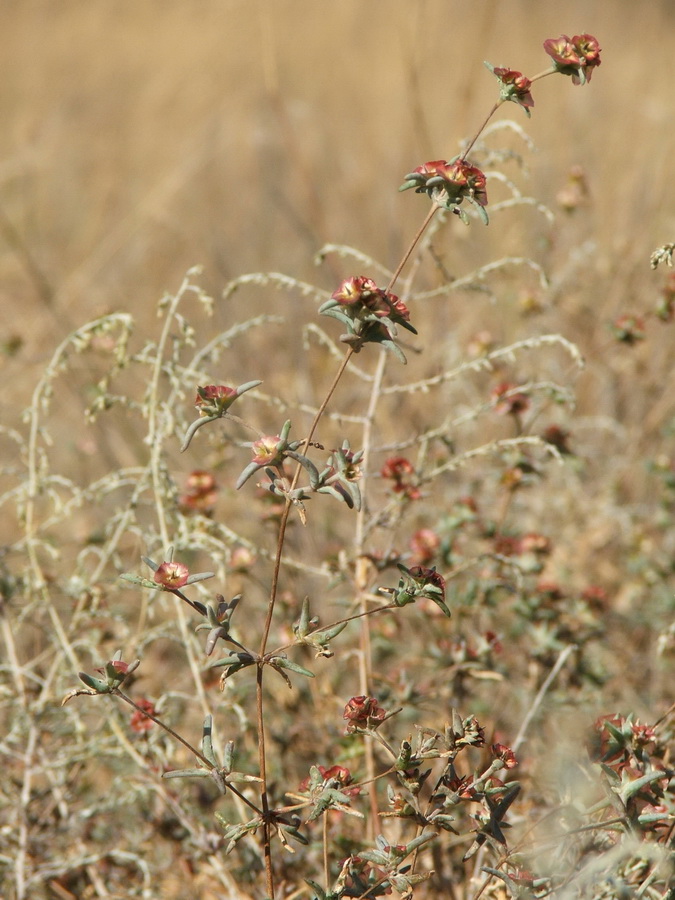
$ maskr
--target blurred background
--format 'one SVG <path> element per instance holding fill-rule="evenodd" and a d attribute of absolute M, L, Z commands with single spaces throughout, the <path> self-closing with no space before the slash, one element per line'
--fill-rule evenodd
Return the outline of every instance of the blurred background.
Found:
<path fill-rule="evenodd" d="M 594 240 L 593 267 L 603 272 L 604 294 L 593 302 L 602 309 L 632 301 L 632 272 L 675 232 L 672 173 L 675 6 L 670 0 L 524 0 L 460 2 L 453 0 L 342 0 L 334 4 L 285 0 L 201 0 L 197 4 L 160 0 L 136 3 L 11 1 L 3 4 L 0 159 L 0 311 L 2 318 L 4 400 L 14 407 L 57 340 L 86 319 L 111 310 L 129 310 L 153 320 L 155 300 L 178 283 L 188 266 L 203 264 L 205 286 L 218 295 L 227 279 L 249 270 L 276 269 L 303 278 L 313 271 L 312 256 L 325 241 L 350 243 L 392 267 L 418 223 L 420 206 L 395 190 L 405 173 L 422 161 L 454 155 L 462 139 L 474 133 L 496 96 L 496 82 L 482 65 L 483 59 L 534 74 L 549 64 L 541 46 L 544 38 L 587 31 L 599 37 L 604 59 L 589 88 L 550 78 L 536 86 L 534 115 L 529 123 L 515 106 L 502 111 L 525 127 L 539 151 L 530 158 L 528 192 L 552 205 L 572 166 L 583 165 L 593 203 L 575 223 L 581 238 Z M 483 245 L 492 235 L 476 230 L 469 243 Z"/>

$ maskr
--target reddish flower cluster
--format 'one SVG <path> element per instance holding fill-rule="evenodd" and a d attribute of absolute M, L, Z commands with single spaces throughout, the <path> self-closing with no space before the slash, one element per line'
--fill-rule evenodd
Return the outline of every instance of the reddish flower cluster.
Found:
<path fill-rule="evenodd" d="M 498 67 L 493 67 L 488 64 L 486 64 L 498 79 L 502 86 L 501 93 L 502 99 L 514 102 L 524 108 L 526 113 L 530 115 L 529 110 L 534 107 L 534 100 L 530 91 L 531 87 L 531 81 L 519 71 Z"/>
<path fill-rule="evenodd" d="M 215 505 L 218 492 L 218 487 L 214 476 L 206 470 L 194 470 L 187 478 L 184 492 L 179 499 L 180 506 L 183 511 L 210 512 Z"/>
<path fill-rule="evenodd" d="M 618 714 L 613 714 L 599 717 L 595 723 L 595 736 L 591 743 L 591 755 L 594 760 L 605 763 L 619 773 L 627 767 L 632 766 L 643 758 L 645 748 L 649 745 L 653 745 L 656 741 L 656 734 L 653 727 L 640 724 L 638 720 L 633 722 L 631 718 L 622 716 Z"/>
<path fill-rule="evenodd" d="M 480 169 L 459 158 L 453 161 L 437 160 L 428 162 L 417 167 L 406 176 L 406 180 L 399 190 L 403 190 L 414 187 L 416 193 L 425 192 L 433 199 L 447 207 L 459 206 L 464 198 L 470 199 L 481 207 L 487 206 L 488 200 L 486 188 L 486 177 Z"/>
<path fill-rule="evenodd" d="M 377 728 L 386 715 L 386 711 L 379 706 L 376 699 L 362 695 L 363 696 L 352 697 L 346 705 L 343 713 L 343 717 L 348 723 L 345 733 L 351 733 L 361 729 L 372 728 Z"/>
<path fill-rule="evenodd" d="M 425 596 L 424 589 L 430 586 L 436 590 L 431 592 L 432 594 L 439 593 L 442 600 L 444 599 L 446 586 L 445 580 L 441 574 L 437 572 L 434 567 L 430 568 L 419 566 L 414 566 L 409 569 L 407 574 L 422 588 L 421 595 Z"/>
<path fill-rule="evenodd" d="M 495 759 L 499 759 L 503 764 L 505 769 L 510 769 L 515 768 L 518 764 L 514 752 L 508 746 L 498 743 L 492 745 L 490 749 L 492 754 Z"/>
<path fill-rule="evenodd" d="M 626 812 L 633 826 L 647 831 L 672 833 L 672 813 L 675 794 L 672 785 L 672 771 L 664 761 L 669 749 L 666 740 L 659 737 L 658 728 L 641 724 L 628 716 L 614 715 L 600 717 L 595 724 L 595 734 L 591 741 L 591 757 L 602 765 L 610 780 L 625 806 Z"/>
<path fill-rule="evenodd" d="M 574 84 L 583 84 L 590 82 L 594 68 L 600 65 L 601 61 L 600 56 L 601 49 L 596 38 L 588 34 L 576 35 L 571 38 L 563 34 L 557 39 L 546 40 L 543 45 L 546 53 L 552 58 L 556 68 L 562 74 L 571 75 Z"/>
<path fill-rule="evenodd" d="M 348 796 L 355 796 L 360 793 L 360 789 L 358 785 L 352 785 L 353 778 L 350 771 L 347 768 L 337 765 L 326 767 L 319 765 L 317 768 L 323 779 L 323 783 L 320 787 L 325 787 L 326 783 L 333 781 L 338 783 L 340 792 Z M 311 776 L 307 776 L 299 786 L 299 792 L 305 792 L 309 790 L 311 786 Z"/>
<path fill-rule="evenodd" d="M 391 479 L 394 483 L 392 488 L 395 493 L 400 493 L 410 500 L 418 500 L 421 496 L 421 491 L 414 483 L 414 478 L 415 470 L 411 462 L 406 457 L 391 457 L 385 461 L 380 473 L 383 478 Z"/>
<path fill-rule="evenodd" d="M 387 317 L 398 323 L 409 322 L 410 316 L 408 308 L 396 295 L 379 288 L 373 280 L 365 276 L 354 276 L 343 281 L 331 296 L 333 300 L 337 301 L 340 305 L 350 307 L 361 307 L 380 318 Z"/>

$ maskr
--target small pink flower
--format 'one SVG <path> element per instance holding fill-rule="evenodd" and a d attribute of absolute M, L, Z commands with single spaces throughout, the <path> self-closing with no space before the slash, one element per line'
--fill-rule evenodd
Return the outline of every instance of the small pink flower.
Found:
<path fill-rule="evenodd" d="M 129 664 L 121 660 L 112 660 L 110 664 L 114 670 L 123 674 L 126 674 L 129 668 Z M 103 671 L 102 669 L 98 671 Z"/>
<path fill-rule="evenodd" d="M 557 39 L 547 39 L 543 45 L 546 53 L 560 66 L 580 66 L 581 60 L 575 49 L 572 41 L 568 36 L 563 34 Z"/>
<path fill-rule="evenodd" d="M 231 570 L 241 573 L 249 571 L 253 566 L 257 558 L 250 549 L 244 546 L 237 546 L 232 552 L 230 559 L 230 564 Z"/>
<path fill-rule="evenodd" d="M 174 562 L 163 562 L 156 570 L 154 576 L 154 581 L 168 590 L 173 590 L 178 589 L 186 585 L 189 577 L 189 571 L 186 565 Z"/>
<path fill-rule="evenodd" d="M 343 281 L 332 295 L 332 299 L 343 305 L 352 305 L 364 302 L 364 298 L 371 294 L 379 294 L 379 289 L 373 280 L 364 276 L 354 276 Z"/>
<path fill-rule="evenodd" d="M 251 446 L 254 453 L 252 462 L 260 466 L 272 465 L 277 461 L 278 453 L 278 445 L 281 440 L 280 435 L 271 436 L 267 435 L 257 441 L 253 442 Z"/>
<path fill-rule="evenodd" d="M 202 415 L 212 415 L 222 413 L 238 398 L 238 390 L 224 385 L 208 385 L 203 387 L 199 387 L 195 400 L 195 405 Z"/>

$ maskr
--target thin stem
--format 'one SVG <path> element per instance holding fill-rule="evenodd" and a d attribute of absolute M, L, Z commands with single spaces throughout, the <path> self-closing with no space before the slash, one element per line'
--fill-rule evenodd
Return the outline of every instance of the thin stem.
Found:
<path fill-rule="evenodd" d="M 259 770 L 262 783 L 261 792 L 261 799 L 263 822 L 263 848 L 268 896 L 274 899 L 274 881 L 271 852 L 271 844 L 270 811 L 267 785 L 264 719 L 263 664 L 277 597 L 280 571 L 287 527 L 293 502 L 288 497 L 280 521 L 275 560 L 267 612 L 261 640 L 256 678 L 256 712 L 259 755 Z M 309 444 L 354 351 L 350 348 L 347 352 L 333 380 L 321 405 L 316 413 L 302 448 L 303 452 Z M 302 468 L 298 463 L 289 491 L 294 489 L 299 479 Z"/>
<path fill-rule="evenodd" d="M 494 105 L 484 121 L 461 155 L 460 160 L 466 162 L 466 158 L 490 120 L 495 113 L 505 101 L 502 97 Z"/>
<path fill-rule="evenodd" d="M 576 645 L 572 644 L 564 648 L 561 652 L 555 664 L 540 689 L 535 698 L 522 723 L 517 736 L 512 746 L 514 753 L 519 748 L 524 739 L 528 728 L 532 720 L 543 700 L 546 693 L 565 663 L 570 654 L 577 649 Z"/>
<path fill-rule="evenodd" d="M 267 614 L 259 651 L 259 656 L 264 657 L 267 646 L 278 588 L 279 577 L 286 530 L 293 502 L 288 498 L 280 522 L 277 544 L 277 548 L 270 592 Z M 345 355 L 322 403 L 316 413 L 300 453 L 305 451 L 313 437 L 319 422 L 325 411 L 354 351 L 350 348 Z M 291 491 L 296 487 L 303 467 L 298 464 L 290 487 Z"/>
<path fill-rule="evenodd" d="M 184 746 L 205 765 L 208 770 L 212 770 L 216 767 L 198 750 L 194 747 L 180 735 L 154 715 L 137 704 L 119 688 L 116 688 L 109 693 L 119 697 L 138 711 L 142 713 L 144 717 L 149 718 L 165 731 L 175 740 Z M 228 782 L 226 787 L 239 797 L 251 810 L 260 815 L 261 811 L 236 788 Z"/>
<path fill-rule="evenodd" d="M 323 632 L 338 625 L 363 618 L 365 616 L 371 616 L 375 614 L 396 608 L 396 604 L 392 603 L 384 606 L 373 608 L 335 621 L 325 626 L 318 628 L 316 632 L 310 632 L 305 636 L 308 641 L 314 634 Z M 293 646 L 297 645 L 298 641 L 296 641 L 283 645 L 270 652 L 269 656 L 276 656 Z"/>
<path fill-rule="evenodd" d="M 271 852 L 271 830 L 269 801 L 267 785 L 265 738 L 264 719 L 263 670 L 263 665 L 259 663 L 256 673 L 256 709 L 259 750 L 259 773 L 262 781 L 261 798 L 263 829 L 262 839 L 265 868 L 266 886 L 268 897 L 273 899 L 275 894 L 274 883 L 274 876 Z"/>
<path fill-rule="evenodd" d="M 555 65 L 554 65 L 546 69 L 529 79 L 531 83 L 532 83 L 550 75 L 554 74 L 558 71 Z"/>
<path fill-rule="evenodd" d="M 330 873 L 329 873 L 328 850 L 328 816 L 326 812 L 323 817 L 323 826 L 322 830 L 323 846 L 324 882 L 328 890 Z"/>
<path fill-rule="evenodd" d="M 359 607 L 359 614 L 363 617 L 360 632 L 359 676 L 359 688 L 361 695 L 368 696 L 371 692 L 371 646 L 369 620 L 366 615 L 367 611 L 368 562 L 364 555 L 365 525 L 365 504 L 363 504 L 357 517 L 354 549 L 356 560 L 355 585 Z M 362 446 L 364 453 L 364 482 L 366 481 L 372 442 L 373 426 L 377 407 L 381 394 L 382 382 L 386 366 L 386 355 L 382 353 L 378 361 L 370 394 L 369 404 L 364 419 Z M 372 741 L 365 741 L 364 748 L 367 778 L 369 782 L 369 804 L 370 808 L 369 831 L 369 838 L 374 840 L 377 828 L 378 816 L 377 794 L 375 782 L 375 761 Z M 423 225 L 408 251 L 407 258 L 434 214 L 436 207 L 432 207 Z M 387 290 L 394 284 L 395 274 Z M 365 482 L 362 488 L 365 494 L 366 488 Z"/>
<path fill-rule="evenodd" d="M 392 290 L 410 256 L 427 228 L 436 212 L 441 208 L 438 204 L 434 203 L 428 213 L 425 219 L 415 235 L 412 241 L 401 260 L 394 273 L 386 289 L 387 294 Z"/>

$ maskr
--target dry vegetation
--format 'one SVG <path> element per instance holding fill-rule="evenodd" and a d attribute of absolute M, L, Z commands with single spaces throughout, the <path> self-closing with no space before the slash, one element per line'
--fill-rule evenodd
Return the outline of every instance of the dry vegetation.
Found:
<path fill-rule="evenodd" d="M 330 644 L 336 657 L 316 660 L 303 648 L 288 654 L 318 677 L 266 680 L 269 776 L 275 804 L 287 803 L 312 765 L 346 765 L 362 779 L 386 764 L 375 744 L 344 734 L 343 708 L 349 697 L 367 693 L 398 715 L 385 725 L 395 747 L 419 726 L 441 730 L 453 715 L 477 716 L 490 743 L 518 744 L 520 795 L 509 810 L 509 859 L 486 849 L 461 862 L 474 836 L 470 819 L 420 855 L 420 869 L 437 873 L 414 896 L 515 897 L 516 886 L 480 868 L 519 866 L 560 878 L 521 896 L 673 898 L 669 871 L 654 847 L 673 847 L 672 795 L 666 834 L 644 836 L 647 855 L 609 831 L 583 845 L 574 832 L 603 795 L 599 766 L 589 761 L 588 738 L 598 715 L 617 713 L 658 727 L 651 760 L 672 768 L 675 511 L 673 322 L 657 313 L 671 269 L 648 265 L 652 250 L 675 239 L 674 129 L 675 7 L 666 0 L 503 0 L 437 0 L 45 2 L 6 2 L 1 36 L 3 129 L 0 134 L 0 403 L 0 562 L 2 657 L 0 661 L 0 895 L 8 898 L 265 897 L 259 839 L 248 837 L 226 857 L 214 810 L 233 820 L 243 812 L 204 780 L 162 780 L 162 770 L 194 766 L 194 757 L 158 728 L 133 730 L 129 708 L 106 697 L 61 699 L 116 652 L 143 661 L 127 693 L 151 700 L 164 721 L 198 746 L 204 715 L 212 712 L 219 742 L 237 741 L 237 770 L 258 771 L 254 678 L 240 672 L 218 690 L 218 670 L 204 670 L 203 635 L 192 632 L 199 617 L 173 598 L 123 586 L 121 572 L 142 573 L 141 555 L 163 560 L 170 545 L 191 570 L 216 572 L 190 597 L 245 596 L 232 621 L 237 641 L 258 647 L 272 577 L 277 521 L 251 481 L 237 493 L 233 485 L 250 458 L 242 443 L 256 438 L 245 425 L 218 422 L 198 432 L 186 454 L 178 452 L 198 385 L 262 381 L 234 410 L 263 434 L 276 434 L 287 417 L 302 438 L 339 365 L 338 325 L 315 311 L 344 277 L 367 273 L 385 284 L 424 216 L 425 199 L 396 191 L 406 172 L 427 159 L 451 158 L 481 123 L 497 93 L 483 59 L 533 74 L 544 68 L 543 39 L 586 31 L 599 37 L 603 65 L 583 89 L 558 76 L 537 83 L 532 120 L 508 103 L 478 154 L 536 202 L 509 205 L 509 183 L 489 179 L 491 225 L 450 220 L 437 228 L 397 285 L 420 335 L 403 339 L 408 365 L 388 359 L 372 428 L 364 420 L 381 351 L 371 346 L 354 358 L 314 438 L 328 448 L 368 441 L 367 508 L 361 517 L 327 496 L 307 503 L 308 528 L 292 515 L 270 647 L 290 644 L 305 595 L 324 625 L 384 600 L 374 590 L 399 581 L 394 562 L 416 563 L 413 535 L 428 528 L 441 540 L 428 562 L 447 575 L 451 619 L 421 604 L 370 618 L 370 632 L 352 624 Z M 275 845 L 278 897 L 315 896 L 302 879 L 323 883 L 321 828 L 314 824 L 309 846 L 292 855 Z M 415 829 L 393 817 L 364 823 L 331 813 L 331 881 L 353 848 L 382 830 L 392 842 L 409 840 Z M 186 511 L 179 498 L 193 469 L 212 471 L 221 489 L 208 516 Z M 379 474 L 388 457 L 411 459 L 422 497 L 410 499 Z M 527 409 L 500 416 L 493 391 L 507 382 L 527 394 Z M 487 750 L 457 762 L 462 776 L 486 768 Z M 284 272 L 289 284 L 259 278 L 236 282 L 243 274 Z M 557 450 L 541 438 L 553 426 L 567 434 Z"/>

